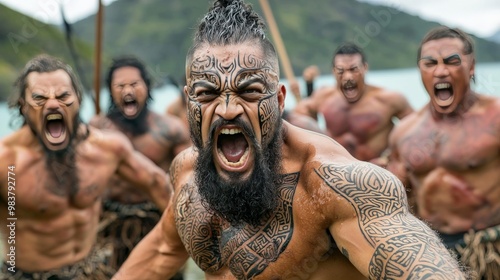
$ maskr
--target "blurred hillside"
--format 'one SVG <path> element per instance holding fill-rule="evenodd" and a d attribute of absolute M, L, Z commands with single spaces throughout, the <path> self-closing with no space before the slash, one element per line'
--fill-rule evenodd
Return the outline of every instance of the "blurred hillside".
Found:
<path fill-rule="evenodd" d="M 65 33 L 61 29 L 54 26 L 45 24 L 41 22 L 12 10 L 6 6 L 0 5 L 0 17 L 2 22 L 0 26 L 0 101 L 4 101 L 13 91 L 13 84 L 19 73 L 27 62 L 29 60 L 36 55 L 42 53 L 50 54 L 61 58 L 72 65 L 73 68 L 78 69 L 74 63 L 66 41 Z M 85 88 L 89 88 L 90 83 L 92 78 L 91 73 L 93 48 L 80 40 L 75 40 L 73 43 L 75 51 L 79 54 L 82 69 L 87 75 L 83 74 L 82 78 Z"/>
<path fill-rule="evenodd" d="M 318 65 L 324 74 L 330 73 L 332 53 L 342 41 L 352 41 L 359 44 L 365 49 L 371 69 L 407 68 L 416 66 L 416 54 L 420 40 L 428 30 L 438 24 L 396 10 L 386 6 L 373 5 L 352 0 L 268 0 L 272 10 L 290 59 L 295 75 L 300 76 L 305 67 L 312 64 Z M 185 55 L 200 17 L 205 13 L 212 1 L 156 0 L 119 0 L 104 8 L 103 75 L 111 56 L 133 53 L 143 59 L 148 65 L 158 84 L 164 83 L 170 76 L 179 81 L 184 74 Z M 12 82 L 15 75 L 11 71 L 18 69 L 34 54 L 41 51 L 56 53 L 69 59 L 69 54 L 65 42 L 62 28 L 57 29 L 37 23 L 38 34 L 28 39 L 29 43 L 20 44 L 17 55 L 13 52 L 7 34 L 14 33 L 22 34 L 23 21 L 34 21 L 0 6 L 0 14 L 4 23 L 0 28 L 0 45 L 2 49 L 7 48 L 10 54 L 0 59 L 0 78 L 8 77 L 7 81 Z M 93 77 L 90 67 L 95 36 L 95 16 L 91 16 L 73 24 L 73 35 L 87 44 L 80 44 L 78 48 L 87 68 L 87 80 Z M 476 42 L 478 62 L 500 61 L 500 44 L 474 37 Z M 258 0 L 248 0 L 255 8 L 259 14 L 263 15 Z M 1 80 L 0 87 L 5 86 Z"/>

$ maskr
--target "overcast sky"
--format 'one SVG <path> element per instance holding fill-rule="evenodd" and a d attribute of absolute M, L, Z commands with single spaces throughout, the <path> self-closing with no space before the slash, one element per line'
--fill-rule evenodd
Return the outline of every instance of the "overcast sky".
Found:
<path fill-rule="evenodd" d="M 500 30 L 500 0 L 363 0 L 361 1 L 393 7 L 413 15 L 417 15 L 424 19 L 434 21 L 453 27 L 458 27 L 468 32 L 480 37 L 490 37 L 496 32 Z"/>
<path fill-rule="evenodd" d="M 379 4 L 397 8 L 411 14 L 419 16 L 427 20 L 435 21 L 453 27 L 458 27 L 463 29 L 468 32 L 480 37 L 488 37 L 492 35 L 500 29 L 500 0 L 361 0 L 366 2 Z M 71 23 L 79 20 L 89 15 L 97 12 L 97 6 L 98 0 L 0 0 L 1 3 L 11 8 L 36 18 L 44 22 L 56 24 L 62 22 L 59 9 L 59 3 L 64 4 L 64 11 L 69 22 Z M 106 5 L 117 0 L 102 0 L 103 4 Z M 203 2 L 199 0 L 191 0 L 195 1 Z"/>

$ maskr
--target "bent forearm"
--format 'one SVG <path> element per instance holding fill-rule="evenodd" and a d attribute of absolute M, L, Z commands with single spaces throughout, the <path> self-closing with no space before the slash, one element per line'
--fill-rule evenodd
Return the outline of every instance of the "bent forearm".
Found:
<path fill-rule="evenodd" d="M 424 223 L 411 215 L 400 215 L 404 229 L 394 229 L 395 234 L 389 234 L 384 241 L 376 244 L 374 253 L 369 264 L 369 279 L 386 279 L 390 278 L 397 279 L 446 279 L 453 280 L 466 279 L 457 262 L 447 250 L 434 232 Z M 396 267 L 400 269 L 397 271 L 392 269 Z"/>
<path fill-rule="evenodd" d="M 162 233 L 158 224 L 134 249 L 119 270 L 111 280 L 125 280 L 146 279 L 150 280 L 161 279 L 170 279 L 184 264 L 188 258 L 187 252 L 182 248 L 174 248 L 162 242 L 160 234 Z"/>

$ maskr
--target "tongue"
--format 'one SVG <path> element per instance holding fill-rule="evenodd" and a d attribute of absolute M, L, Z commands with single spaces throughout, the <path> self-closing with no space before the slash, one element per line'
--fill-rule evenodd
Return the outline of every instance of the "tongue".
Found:
<path fill-rule="evenodd" d="M 449 90 L 438 90 L 437 93 L 437 98 L 441 100 L 448 100 L 451 96 L 451 91 Z"/>
<path fill-rule="evenodd" d="M 240 160 L 244 153 L 248 145 L 245 139 L 242 135 L 237 135 L 239 136 L 225 136 L 220 138 L 221 149 L 224 155 L 229 162 L 237 162 Z"/>
<path fill-rule="evenodd" d="M 57 138 L 61 136 L 63 130 L 63 126 L 62 121 L 49 121 L 47 124 L 47 129 L 49 133 L 52 137 Z"/>
<path fill-rule="evenodd" d="M 126 103 L 124 107 L 124 113 L 129 116 L 134 116 L 136 114 L 137 110 L 137 108 L 136 103 Z"/>

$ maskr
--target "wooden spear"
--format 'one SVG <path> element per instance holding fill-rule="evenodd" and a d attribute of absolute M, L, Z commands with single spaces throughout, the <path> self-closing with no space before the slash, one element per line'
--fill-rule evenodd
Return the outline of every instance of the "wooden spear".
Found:
<path fill-rule="evenodd" d="M 100 115 L 100 89 L 101 85 L 100 80 L 101 72 L 100 74 L 101 66 L 101 59 L 102 37 L 102 28 L 103 8 L 102 1 L 98 0 L 98 11 L 96 19 L 96 26 L 95 49 L 95 58 L 94 81 L 95 103 L 95 113 Z"/>
<path fill-rule="evenodd" d="M 284 71 L 286 77 L 290 85 L 295 82 L 296 82 L 294 74 L 284 45 L 278 28 L 273 16 L 271 9 L 267 0 L 259 0 L 261 6 L 269 26 L 271 34 L 274 40 L 281 64 Z M 296 92 L 292 91 L 295 97 L 297 102 L 301 100 L 300 92 Z"/>

